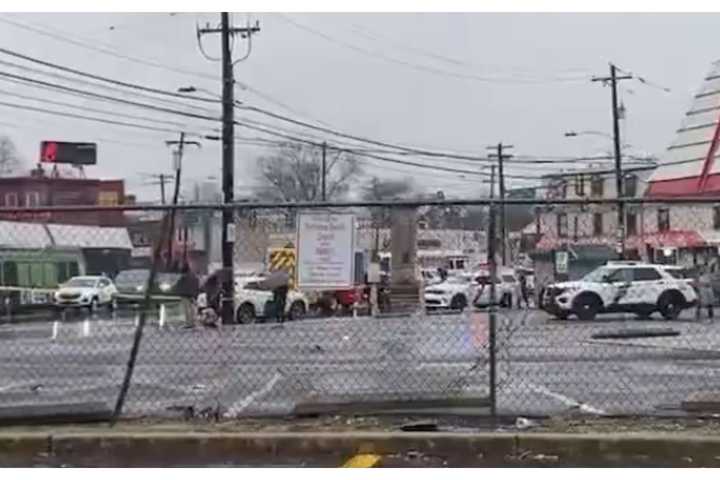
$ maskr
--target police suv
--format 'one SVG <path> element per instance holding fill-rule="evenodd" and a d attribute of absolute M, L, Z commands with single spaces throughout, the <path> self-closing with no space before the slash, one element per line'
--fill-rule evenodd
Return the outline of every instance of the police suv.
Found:
<path fill-rule="evenodd" d="M 646 319 L 657 311 L 667 320 L 676 319 L 683 310 L 692 307 L 697 301 L 697 295 L 690 283 L 669 273 L 666 266 L 639 262 L 623 261 L 615 261 L 598 268 L 579 280 L 552 284 L 545 288 L 540 299 L 542 309 L 561 319 L 565 319 L 574 314 L 581 320 L 591 321 L 600 313 L 635 313 L 638 317 Z"/>

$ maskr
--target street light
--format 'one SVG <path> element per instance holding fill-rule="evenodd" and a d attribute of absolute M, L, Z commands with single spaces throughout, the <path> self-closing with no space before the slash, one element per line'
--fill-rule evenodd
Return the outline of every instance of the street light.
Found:
<path fill-rule="evenodd" d="M 195 86 L 190 85 L 188 86 L 181 87 L 177 89 L 178 93 L 196 93 L 198 92 L 206 94 L 218 99 L 220 99 L 220 95 L 211 91 L 207 89 L 195 87 Z"/>
<path fill-rule="evenodd" d="M 580 136 L 589 135 L 601 136 L 610 139 L 614 138 L 605 132 L 593 130 L 586 130 L 584 131 L 569 131 L 564 133 L 564 137 L 576 137 Z"/>

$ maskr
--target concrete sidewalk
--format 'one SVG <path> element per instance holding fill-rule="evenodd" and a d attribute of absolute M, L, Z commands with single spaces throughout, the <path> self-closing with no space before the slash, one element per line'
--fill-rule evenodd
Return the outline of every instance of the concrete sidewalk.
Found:
<path fill-rule="evenodd" d="M 679 433 L 614 434 L 600 433 L 451 433 L 440 432 L 422 433 L 353 431 L 345 432 L 214 432 L 161 430 L 137 427 L 114 430 L 106 428 L 8 429 L 0 431 L 0 466 L 26 467 L 31 466 L 121 467 L 128 466 L 325 466 L 330 467 L 358 464 L 370 466 L 436 466 L 467 467 L 496 466 L 655 466 L 720 467 L 720 435 L 690 435 Z M 356 462 L 352 460 L 359 455 L 377 459 L 373 462 Z"/>

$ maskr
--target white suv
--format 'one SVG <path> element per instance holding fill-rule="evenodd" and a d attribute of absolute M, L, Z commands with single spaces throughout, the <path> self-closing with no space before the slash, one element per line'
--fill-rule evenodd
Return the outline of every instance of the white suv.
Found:
<path fill-rule="evenodd" d="M 113 308 L 118 293 L 116 288 L 111 280 L 103 276 L 80 276 L 72 278 L 60 286 L 54 296 L 55 304 L 59 308 L 74 307 L 86 307 L 91 310 L 95 310 L 102 305 L 106 305 Z"/>
<path fill-rule="evenodd" d="M 667 320 L 676 319 L 681 312 L 697 303 L 697 294 L 690 284 L 682 279 L 677 279 L 666 271 L 665 266 L 636 262 L 609 262 L 604 266 L 600 267 L 588 274 L 580 280 L 550 284 L 543 292 L 541 298 L 541 308 L 561 319 L 567 319 L 572 313 L 582 320 L 593 320 L 598 313 L 635 313 L 641 318 L 648 318 L 657 311 Z"/>

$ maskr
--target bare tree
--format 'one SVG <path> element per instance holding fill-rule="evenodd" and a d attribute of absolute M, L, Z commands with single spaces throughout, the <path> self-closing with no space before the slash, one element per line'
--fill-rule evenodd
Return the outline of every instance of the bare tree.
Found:
<path fill-rule="evenodd" d="M 13 142 L 9 137 L 2 135 L 4 136 L 0 136 L 0 176 L 6 176 L 16 172 L 21 167 L 22 163 L 21 159 Z"/>
<path fill-rule="evenodd" d="M 317 201 L 321 199 L 322 193 L 322 149 L 318 147 L 293 144 L 289 144 L 280 148 L 276 153 L 259 158 L 259 164 L 260 168 L 259 179 L 262 185 L 259 195 L 263 198 L 268 200 L 289 202 L 296 201 Z M 360 173 L 360 167 L 355 157 L 344 152 L 328 149 L 326 160 L 326 192 L 327 200 L 336 200 L 342 198 L 348 192 L 351 181 Z"/>

